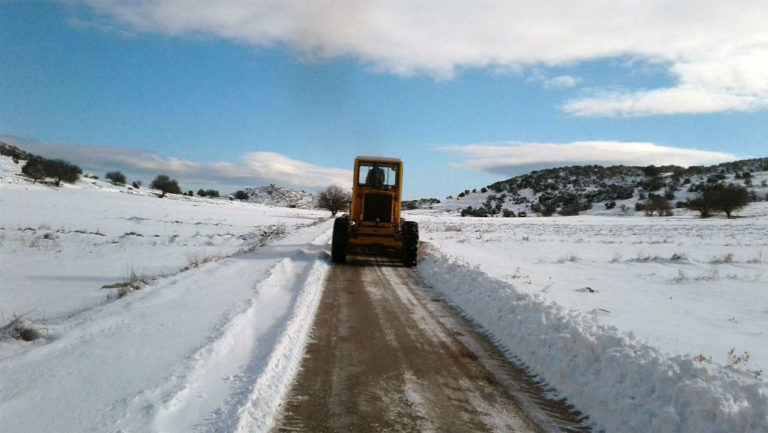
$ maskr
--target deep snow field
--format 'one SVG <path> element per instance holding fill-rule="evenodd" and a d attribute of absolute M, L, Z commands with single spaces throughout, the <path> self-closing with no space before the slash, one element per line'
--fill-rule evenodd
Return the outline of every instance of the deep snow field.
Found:
<path fill-rule="evenodd" d="M 269 423 L 299 363 L 328 266 L 326 247 L 330 236 L 327 212 L 271 207 L 225 200 L 170 196 L 159 200 L 153 192 L 114 186 L 104 181 L 87 179 L 57 188 L 31 183 L 17 176 L 20 167 L 2 156 L 0 170 L 0 327 L 21 315 L 23 324 L 39 330 L 44 338 L 27 342 L 0 335 L 0 432 L 120 432 L 263 431 Z M 137 290 L 119 297 L 120 287 L 132 282 Z"/>
<path fill-rule="evenodd" d="M 536 294 L 565 306 L 599 317 L 601 322 L 635 333 L 639 338 L 672 354 L 702 355 L 722 364 L 728 363 L 728 350 L 751 355 L 746 367 L 768 372 L 768 276 L 768 216 L 728 220 L 720 217 L 703 220 L 687 217 L 634 217 L 626 218 L 586 216 L 541 218 L 433 218 L 421 216 L 412 218 L 419 220 L 421 239 L 430 242 L 446 255 L 456 258 L 512 285 L 523 293 Z M 768 215 L 768 203 L 758 203 L 764 210 Z"/>
<path fill-rule="evenodd" d="M 750 216 L 728 220 L 720 216 L 702 220 L 690 214 L 674 217 L 619 217 L 589 216 L 539 218 L 461 218 L 441 212 L 416 211 L 407 215 L 420 223 L 420 238 L 433 246 L 428 259 L 419 265 L 418 272 L 518 358 L 607 431 L 646 432 L 768 432 L 768 387 L 764 376 L 768 368 L 768 202 L 751 204 L 743 213 Z"/>
<path fill-rule="evenodd" d="M 84 178 L 74 185 L 64 184 L 59 188 L 30 183 L 13 175 L 19 168 L 3 156 L 0 160 L 0 173 L 4 178 L 1 184 L 0 247 L 4 284 L 0 291 L 3 300 L 2 313 L 6 315 L 31 312 L 48 320 L 56 320 L 103 301 L 108 291 L 85 290 L 123 281 L 133 272 L 149 278 L 173 274 L 188 266 L 221 256 L 226 256 L 259 243 L 261 236 L 294 231 L 296 227 L 315 223 L 325 212 L 275 208 L 219 199 L 205 199 L 171 195 L 160 201 L 151 190 L 112 186 L 109 182 Z"/>

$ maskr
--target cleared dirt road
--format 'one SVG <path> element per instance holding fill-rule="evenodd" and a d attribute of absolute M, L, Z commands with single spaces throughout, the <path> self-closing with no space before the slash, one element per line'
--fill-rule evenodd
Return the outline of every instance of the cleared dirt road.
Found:
<path fill-rule="evenodd" d="M 507 361 L 504 356 L 492 343 L 420 281 L 413 270 L 401 267 L 399 263 L 379 258 L 351 256 L 347 265 L 335 265 L 329 275 L 302 366 L 274 430 L 278 432 L 460 432 L 577 432 L 588 431 L 568 409 L 564 403 L 548 401 L 543 396 L 544 390 L 522 369 Z"/>

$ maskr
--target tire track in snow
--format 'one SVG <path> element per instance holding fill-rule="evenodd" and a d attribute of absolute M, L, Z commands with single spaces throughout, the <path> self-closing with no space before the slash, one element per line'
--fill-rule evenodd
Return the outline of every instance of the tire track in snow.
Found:
<path fill-rule="evenodd" d="M 223 319 L 216 328 L 218 332 L 163 384 L 151 391 L 143 393 L 132 401 L 123 423 L 126 431 L 131 431 L 143 419 L 150 418 L 150 430 L 164 432 L 213 431 L 219 432 L 262 431 L 269 424 L 299 365 L 308 333 L 322 292 L 324 279 L 329 265 L 325 248 L 330 238 L 329 230 L 289 257 L 283 258 L 271 268 L 266 279 L 259 282 L 245 307 Z M 231 278 L 238 278 L 237 268 L 232 270 Z"/>

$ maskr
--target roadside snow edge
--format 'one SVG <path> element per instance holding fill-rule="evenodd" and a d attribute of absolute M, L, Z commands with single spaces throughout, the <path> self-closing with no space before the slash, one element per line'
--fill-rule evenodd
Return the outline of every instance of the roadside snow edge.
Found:
<path fill-rule="evenodd" d="M 248 405 L 241 414 L 236 432 L 265 432 L 270 428 L 296 374 L 300 366 L 313 321 L 323 292 L 323 283 L 330 264 L 323 258 L 319 258 L 313 264 L 301 293 L 292 312 L 287 325 L 266 365 L 265 371 L 257 380 Z"/>
<path fill-rule="evenodd" d="M 432 250 L 416 269 L 424 279 L 494 337 L 506 349 L 590 418 L 593 428 L 610 432 L 654 432 L 663 433 L 686 432 L 768 432 L 768 385 L 732 368 L 702 364 L 683 357 L 670 357 L 615 328 L 599 324 L 594 317 L 546 301 L 540 297 L 519 292 L 512 285 L 492 277 L 479 270 Z"/>

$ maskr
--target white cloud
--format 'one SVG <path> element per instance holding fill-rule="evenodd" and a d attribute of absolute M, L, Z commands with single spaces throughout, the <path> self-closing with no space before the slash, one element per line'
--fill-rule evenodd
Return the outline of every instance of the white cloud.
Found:
<path fill-rule="evenodd" d="M 202 34 L 264 47 L 284 43 L 305 56 L 322 58 L 353 57 L 381 71 L 403 75 L 423 73 L 447 80 L 460 68 L 488 68 L 502 70 L 575 64 L 588 60 L 625 57 L 667 64 L 679 83 L 671 88 L 593 95 L 565 104 L 565 112 L 581 116 L 623 116 L 764 109 L 768 105 L 766 91 L 768 76 L 768 3 L 764 0 L 655 0 L 639 1 L 623 0 L 557 1 L 535 2 L 520 0 L 425 0 L 421 1 L 361 0 L 65 0 L 88 5 L 99 14 L 99 26 L 106 17 L 131 31 L 164 33 L 169 35 Z M 567 78 L 557 79 L 551 84 L 574 85 Z"/>
<path fill-rule="evenodd" d="M 580 83 L 581 79 L 577 77 L 569 75 L 562 75 L 553 77 L 549 77 L 540 70 L 534 67 L 525 82 L 536 82 L 541 83 L 544 88 L 549 89 L 561 89 L 574 87 Z"/>
<path fill-rule="evenodd" d="M 102 175 L 106 172 L 118 170 L 134 176 L 140 176 L 145 180 L 151 179 L 158 174 L 166 174 L 178 180 L 183 187 L 191 185 L 195 186 L 216 185 L 243 187 L 254 187 L 273 183 L 282 186 L 306 189 L 320 189 L 332 184 L 348 186 L 352 175 L 351 170 L 327 168 L 292 159 L 284 155 L 271 152 L 253 152 L 242 155 L 238 163 L 222 162 L 199 163 L 176 158 L 161 156 L 157 154 L 136 149 L 116 147 L 50 144 L 4 136 L 2 140 L 35 154 L 39 154 L 49 158 L 60 158 L 68 160 L 97 175 Z"/>
<path fill-rule="evenodd" d="M 558 76 L 544 81 L 544 86 L 547 88 L 570 88 L 576 86 L 580 80 L 578 78 L 568 75 L 564 75 L 562 76 Z"/>
<path fill-rule="evenodd" d="M 454 166 L 461 168 L 510 176 L 534 169 L 572 165 L 585 165 L 589 164 L 612 165 L 622 164 L 643 166 L 651 164 L 660 165 L 674 164 L 684 166 L 718 163 L 738 159 L 735 155 L 724 153 L 670 147 L 644 142 L 581 141 L 563 144 L 549 143 L 525 143 L 515 142 L 439 147 L 438 150 L 451 152 L 467 157 L 467 160 Z"/>
<path fill-rule="evenodd" d="M 564 111 L 575 116 L 586 117 L 623 117 L 661 115 L 691 113 L 712 113 L 728 111 L 752 111 L 768 108 L 768 98 L 747 94 L 738 94 L 704 88 L 681 87 L 634 92 L 619 92 L 605 93 L 590 97 L 570 101 L 563 105 Z"/>
<path fill-rule="evenodd" d="M 563 107 L 564 111 L 577 116 L 644 116 L 657 114 L 710 113 L 728 111 L 752 111 L 768 109 L 768 48 L 752 48 L 741 52 L 717 53 L 702 56 L 698 59 L 678 61 L 671 66 L 670 71 L 678 80 L 677 86 L 669 88 L 630 92 L 613 92 L 595 95 L 577 100 L 567 102 Z"/>

